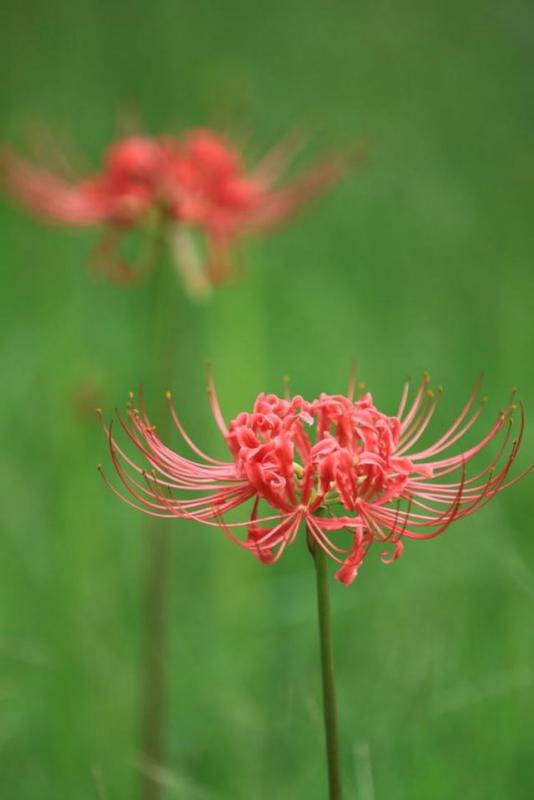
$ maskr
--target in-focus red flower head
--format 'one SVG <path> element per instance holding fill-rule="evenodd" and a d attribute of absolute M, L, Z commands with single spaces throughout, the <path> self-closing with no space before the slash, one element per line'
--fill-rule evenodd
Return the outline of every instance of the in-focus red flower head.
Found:
<path fill-rule="evenodd" d="M 135 279 L 137 273 L 119 257 L 120 241 L 129 230 L 142 227 L 152 234 L 150 241 L 165 237 L 187 289 L 194 294 L 200 294 L 231 276 L 232 253 L 237 243 L 245 236 L 258 235 L 286 221 L 311 200 L 329 189 L 347 172 L 348 162 L 336 156 L 327 157 L 290 182 L 280 185 L 280 179 L 296 148 L 289 139 L 275 147 L 253 170 L 248 170 L 238 149 L 222 136 L 208 129 L 187 131 L 182 137 L 158 137 L 132 136 L 114 143 L 104 155 L 102 170 L 79 181 L 73 181 L 9 152 L 3 154 L 4 183 L 9 193 L 38 217 L 46 222 L 75 227 L 105 226 L 105 232 L 95 253 L 94 263 L 114 278 L 126 281 Z"/>
<path fill-rule="evenodd" d="M 187 435 L 168 394 L 169 408 L 178 433 L 191 455 L 181 455 L 160 440 L 143 407 L 137 409 L 130 403 L 126 420 L 119 416 L 120 427 L 145 461 L 141 466 L 115 437 L 111 424 L 106 430 L 112 459 L 123 491 L 108 482 L 114 492 L 132 506 L 153 516 L 190 519 L 219 529 L 266 564 L 275 563 L 304 527 L 311 546 L 321 548 L 338 564 L 337 579 L 350 585 L 374 542 L 379 544 L 384 563 L 400 557 L 406 539 L 421 540 L 435 538 L 453 522 L 474 512 L 529 471 L 510 479 L 509 474 L 525 432 L 522 406 L 515 438 L 511 437 L 516 405 L 511 401 L 477 442 L 461 450 L 461 442 L 478 420 L 485 405 L 485 397 L 477 403 L 478 385 L 452 424 L 430 446 L 418 446 L 437 410 L 442 391 L 431 392 L 426 375 L 410 401 L 410 382 L 405 383 L 397 415 L 391 416 L 379 410 L 368 392 L 354 400 L 352 385 L 346 395 L 321 395 L 310 402 L 299 396 L 259 395 L 251 411 L 242 412 L 226 425 L 211 380 L 209 391 L 214 418 L 229 451 L 229 460 L 218 460 L 204 453 Z M 486 463 L 471 470 L 472 462 L 489 449 Z M 242 518 L 228 520 L 229 513 L 241 508 Z"/>

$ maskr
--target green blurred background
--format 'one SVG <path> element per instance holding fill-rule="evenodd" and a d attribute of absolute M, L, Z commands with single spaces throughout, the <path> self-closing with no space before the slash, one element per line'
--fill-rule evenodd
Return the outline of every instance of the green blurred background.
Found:
<path fill-rule="evenodd" d="M 267 6 L 244 2 L 31 2 L 3 4 L 0 40 L 1 138 L 18 146 L 37 119 L 53 130 L 68 130 L 93 164 L 118 130 L 119 111 L 134 107 L 151 133 L 181 126 L 223 125 L 248 139 L 251 160 L 297 122 L 320 130 L 326 143 L 368 140 L 372 157 L 367 167 L 282 232 L 246 247 L 246 278 L 217 292 L 212 303 L 195 309 L 185 300 L 168 263 L 164 279 L 177 310 L 168 336 L 178 341 L 176 398 L 188 427 L 204 446 L 221 452 L 205 399 L 204 359 L 211 359 L 226 415 L 249 406 L 259 390 L 279 391 L 284 373 L 301 394 L 343 391 L 352 357 L 381 407 L 394 412 L 403 377 L 427 369 L 447 387 L 440 420 L 444 426 L 483 370 L 489 398 L 488 422 L 516 383 L 532 418 L 534 411 L 534 271 L 534 9 L 527 0 L 500 2 L 271 2 Z M 91 275 L 85 264 L 94 236 L 46 228 L 5 202 L 0 206 L 2 411 L 0 421 L 0 795 L 11 800 L 134 798 L 139 783 L 139 695 L 145 520 L 110 496 L 97 477 L 96 462 L 108 460 L 93 408 L 102 404 L 108 416 L 142 380 L 156 422 L 164 418 L 162 368 L 155 357 L 154 286 L 119 288 Z M 534 791 L 534 561 L 532 483 L 528 480 L 431 543 L 408 545 L 402 560 L 387 568 L 372 553 L 352 588 L 332 585 L 346 798 L 388 800 L 532 798 Z M 325 796 L 313 571 L 303 541 L 269 570 L 215 532 L 172 521 L 171 629 L 168 658 L 167 765 L 160 775 L 167 797 L 213 800 L 321 799 Z M 520 461 L 528 464 L 534 438 L 529 432 Z"/>

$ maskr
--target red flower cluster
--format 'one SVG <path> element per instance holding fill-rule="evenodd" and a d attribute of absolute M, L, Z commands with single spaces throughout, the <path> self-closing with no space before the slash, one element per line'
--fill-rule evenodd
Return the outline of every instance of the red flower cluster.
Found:
<path fill-rule="evenodd" d="M 173 451 L 159 439 L 144 410 L 129 408 L 129 423 L 119 419 L 128 436 L 147 461 L 147 467 L 138 466 L 107 428 L 112 459 L 122 484 L 134 499 L 122 499 L 150 515 L 191 519 L 220 528 L 235 541 L 254 553 L 263 563 L 274 563 L 295 539 L 301 523 L 305 523 L 310 540 L 340 564 L 336 577 L 346 585 L 352 582 L 372 543 L 393 543 L 393 549 L 381 551 L 384 562 L 395 560 L 402 552 L 404 538 L 425 539 L 436 537 L 454 521 L 472 513 L 521 476 L 507 482 L 508 473 L 517 455 L 524 432 L 523 410 L 516 440 L 509 446 L 514 404 L 503 410 L 481 441 L 460 453 L 443 455 L 464 437 L 479 418 L 485 398 L 475 407 L 478 390 L 473 391 L 462 411 L 446 432 L 431 446 L 413 450 L 435 414 L 440 395 L 429 390 L 426 375 L 409 405 L 409 382 L 405 385 L 397 416 L 387 416 L 376 408 L 369 393 L 354 401 L 352 388 L 346 396 L 322 394 L 310 403 L 301 397 L 281 398 L 275 395 L 259 395 L 251 412 L 242 412 L 226 427 L 212 384 L 210 388 L 212 411 L 232 456 L 230 463 L 214 459 L 202 452 L 189 438 L 172 405 L 170 410 L 179 433 L 196 457 L 194 461 Z M 466 467 L 502 431 L 504 439 L 489 463 L 467 479 Z M 252 504 L 245 521 L 226 522 L 225 514 L 247 503 Z M 235 531 L 246 530 L 246 540 L 239 539 Z M 260 502 L 271 509 L 260 514 Z M 456 480 L 443 480 L 456 472 Z M 343 535 L 348 535 L 348 542 L 343 546 Z"/>
<path fill-rule="evenodd" d="M 261 233 L 284 221 L 315 196 L 326 190 L 341 177 L 346 168 L 339 159 L 331 157 L 317 164 L 290 184 L 276 186 L 293 150 L 290 142 L 282 143 L 251 171 L 247 173 L 240 152 L 219 135 L 209 130 L 192 130 L 180 138 L 163 137 L 151 138 L 138 136 L 124 139 L 111 146 L 105 156 L 102 171 L 86 179 L 72 183 L 13 154 L 7 154 L 4 160 L 5 183 L 12 195 L 43 220 L 64 225 L 87 226 L 106 224 L 108 228 L 97 252 L 97 264 L 113 277 L 125 280 L 132 279 L 135 273 L 116 256 L 123 233 L 144 224 L 157 224 L 168 240 L 187 287 L 193 292 L 199 292 L 226 279 L 230 273 L 229 255 L 235 242 L 245 235 Z M 203 253 L 198 251 L 198 243 L 192 234 L 195 229 L 204 235 Z"/>

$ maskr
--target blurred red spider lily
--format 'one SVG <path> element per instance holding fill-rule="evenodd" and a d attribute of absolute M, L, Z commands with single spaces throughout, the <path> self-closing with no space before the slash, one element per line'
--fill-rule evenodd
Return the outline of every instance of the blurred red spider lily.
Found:
<path fill-rule="evenodd" d="M 10 152 L 4 152 L 3 160 L 4 182 L 10 194 L 42 220 L 66 226 L 85 227 L 104 225 L 106 229 L 95 252 L 94 263 L 112 278 L 126 282 L 136 279 L 136 271 L 118 256 L 121 238 L 132 229 L 144 226 L 154 229 L 168 241 L 176 264 L 189 291 L 198 295 L 231 277 L 231 252 L 240 238 L 265 232 L 284 222 L 315 197 L 332 187 L 347 172 L 348 162 L 334 155 L 317 163 L 291 182 L 277 185 L 296 148 L 290 137 L 274 148 L 252 171 L 246 171 L 240 151 L 218 134 L 208 129 L 196 129 L 178 138 L 133 136 L 117 142 L 106 151 L 102 170 L 86 179 L 73 182 Z"/>
<path fill-rule="evenodd" d="M 139 466 L 114 436 L 111 425 L 106 430 L 112 460 L 126 496 L 105 478 L 107 485 L 128 504 L 152 516 L 190 519 L 218 528 L 268 565 L 277 561 L 304 523 L 312 547 L 321 547 L 339 566 L 336 577 L 348 586 L 374 542 L 387 546 L 380 553 L 385 564 L 401 556 L 404 539 L 431 539 L 443 532 L 453 521 L 469 515 L 526 474 L 531 468 L 510 480 L 507 475 L 518 453 L 524 431 L 524 414 L 521 406 L 519 428 L 515 439 L 510 443 L 515 404 L 509 403 L 479 442 L 456 454 L 447 454 L 477 422 L 487 398 L 477 401 L 480 385 L 476 386 L 453 424 L 430 446 L 415 449 L 433 417 L 442 392 L 431 392 L 426 375 L 410 402 L 410 382 L 405 383 L 397 416 L 388 416 L 377 409 L 369 392 L 354 400 L 352 384 L 346 396 L 322 394 L 310 403 L 299 396 L 281 398 L 273 394 L 257 396 L 252 412 L 242 412 L 226 426 L 212 381 L 208 389 L 214 419 L 230 451 L 230 461 L 216 460 L 199 449 L 186 432 L 167 393 L 169 409 L 180 436 L 194 457 L 180 456 L 160 440 L 142 405 L 139 411 L 130 402 L 126 420 L 117 416 L 124 432 L 146 460 L 146 466 Z M 467 465 L 501 434 L 501 443 L 484 466 L 467 477 Z M 225 515 L 235 509 L 248 506 L 245 520 L 227 521 Z"/>

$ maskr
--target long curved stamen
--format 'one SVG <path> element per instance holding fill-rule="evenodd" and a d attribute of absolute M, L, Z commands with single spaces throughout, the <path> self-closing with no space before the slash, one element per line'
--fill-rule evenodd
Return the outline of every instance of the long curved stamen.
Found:
<path fill-rule="evenodd" d="M 344 564 L 346 559 L 340 558 L 335 554 L 338 549 L 334 547 L 332 543 L 324 533 L 320 524 L 320 518 L 314 516 L 310 514 L 306 518 L 306 524 L 314 540 L 318 545 L 332 560 L 341 565 Z M 348 553 L 351 551 L 347 550 L 344 552 Z"/>
<path fill-rule="evenodd" d="M 458 416 L 444 434 L 436 441 L 430 450 L 434 453 L 439 452 L 446 447 L 452 444 L 451 438 L 462 424 L 466 417 L 469 413 L 480 391 L 481 383 L 481 378 L 479 378 L 476 383 L 466 403 Z M 431 454 L 427 451 L 423 451 L 417 455 L 423 457 Z M 481 407 L 483 407 L 487 401 L 486 397 L 481 398 Z M 479 411 L 473 423 L 478 417 L 481 411 Z M 470 425 L 464 429 L 464 432 L 469 429 Z"/>
<path fill-rule="evenodd" d="M 407 431 L 403 435 L 400 442 L 401 446 L 397 451 L 397 455 L 402 455 L 410 449 L 418 441 L 425 431 L 434 416 L 440 402 L 442 394 L 442 388 L 438 387 L 436 393 L 431 395 L 431 401 L 428 407 L 413 426 L 409 432 Z"/>
<path fill-rule="evenodd" d="M 214 382 L 211 373 L 209 364 L 208 366 L 208 394 L 214 418 L 219 429 L 224 438 L 228 436 L 228 430 L 222 414 Z"/>
<path fill-rule="evenodd" d="M 407 377 L 403 386 L 403 390 L 402 391 L 398 409 L 396 414 L 397 418 L 402 419 L 406 406 L 410 391 L 411 385 L 411 378 Z"/>
<path fill-rule="evenodd" d="M 220 465 L 224 464 L 222 460 L 215 459 L 208 455 L 195 444 L 187 433 L 178 417 L 174 404 L 172 402 L 172 393 L 168 390 L 165 394 L 165 398 L 173 421 L 181 436 L 193 452 L 197 455 L 210 463 Z"/>
<path fill-rule="evenodd" d="M 424 399 L 428 385 L 430 382 L 430 375 L 426 372 L 423 376 L 414 400 L 410 409 L 407 413 L 404 419 L 401 419 L 401 431 L 404 432 L 412 422 Z"/>

